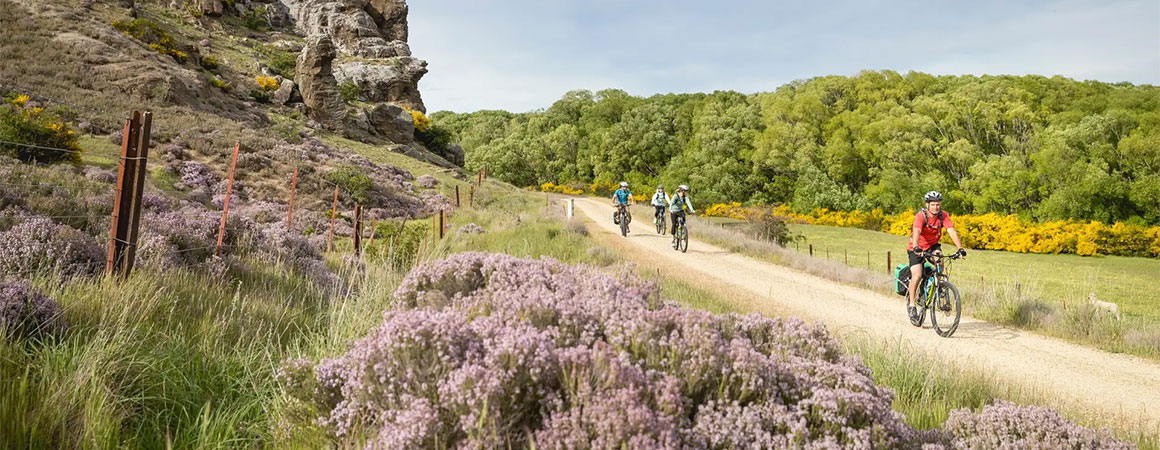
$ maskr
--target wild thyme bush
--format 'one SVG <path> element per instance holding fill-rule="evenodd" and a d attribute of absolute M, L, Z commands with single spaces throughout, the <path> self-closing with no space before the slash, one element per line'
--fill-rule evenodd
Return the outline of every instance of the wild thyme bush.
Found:
<path fill-rule="evenodd" d="M 1032 406 L 1019 406 L 1009 402 L 1001 401 L 984 407 L 980 413 L 964 410 L 951 411 L 944 428 L 950 439 L 951 447 L 955 449 L 1017 449 L 1028 448 L 1061 449 L 1132 449 L 1132 445 L 1116 440 L 1108 431 L 1095 431 L 1077 425 L 1060 416 L 1056 411 L 1047 408 Z"/>
<path fill-rule="evenodd" d="M 42 271 L 58 271 L 61 275 L 70 276 L 92 275 L 98 273 L 103 266 L 105 258 L 104 248 L 91 236 L 69 226 L 55 223 L 50 219 L 37 216 L 17 216 L 15 220 L 15 224 L 6 230 L 0 231 L 0 274 L 19 275 Z"/>
<path fill-rule="evenodd" d="M 807 442 L 892 448 L 909 442 L 911 431 L 889 407 L 894 394 L 873 384 L 869 371 L 856 358 L 842 355 L 836 342 L 823 327 L 750 315 L 718 316 L 660 301 L 658 287 L 628 274 L 617 277 L 547 259 L 536 260 L 481 253 L 464 253 L 421 266 L 408 275 L 394 296 L 404 308 L 385 313 L 384 322 L 343 356 L 316 364 L 294 361 L 282 375 L 307 401 L 317 401 L 326 413 L 319 421 L 339 439 L 371 439 L 369 444 L 400 448 L 459 446 L 491 448 L 534 444 L 538 448 L 625 448 L 727 447 L 736 442 L 763 443 L 775 448 Z"/>
<path fill-rule="evenodd" d="M 962 448 L 973 435 L 1008 436 L 1018 426 L 1035 426 L 1044 420 L 1040 410 L 1015 412 L 1016 425 L 990 418 L 997 414 L 987 409 L 977 418 L 965 411 L 947 426 L 951 433 L 913 431 L 891 407 L 893 391 L 876 385 L 860 358 L 843 354 L 838 343 L 823 326 L 753 315 L 718 315 L 660 300 L 658 287 L 627 272 L 614 276 L 548 259 L 522 259 L 500 254 L 462 253 L 418 267 L 406 277 L 394 295 L 398 308 L 385 312 L 383 322 L 341 356 L 316 363 L 303 360 L 288 361 L 278 375 L 289 393 L 322 412 L 317 422 L 342 443 L 362 443 L 367 448 L 672 448 L 720 449 L 733 448 Z M 1049 429 L 1090 437 L 1082 448 L 1119 448 L 1120 442 L 1060 420 Z M 1046 448 L 1081 448 L 1049 441 Z M 960 432 L 972 424 L 980 425 L 969 437 Z"/>
<path fill-rule="evenodd" d="M 0 337 L 32 337 L 59 332 L 67 328 L 62 315 L 62 311 L 57 302 L 23 282 L 0 282 Z"/>

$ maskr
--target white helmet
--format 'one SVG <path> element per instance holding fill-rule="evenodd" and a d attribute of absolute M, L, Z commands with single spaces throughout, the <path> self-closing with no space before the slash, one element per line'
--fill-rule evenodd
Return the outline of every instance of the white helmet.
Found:
<path fill-rule="evenodd" d="M 942 201 L 942 194 L 937 191 L 931 191 L 924 195 L 925 202 Z"/>
<path fill-rule="evenodd" d="M 625 188 L 629 187 L 629 184 L 626 182 L 622 181 L 621 183 L 620 181 L 620 187 L 625 187 Z"/>
<path fill-rule="evenodd" d="M 687 191 L 689 190 L 689 187 L 687 185 L 683 185 L 683 184 L 678 186 L 678 190 Z"/>

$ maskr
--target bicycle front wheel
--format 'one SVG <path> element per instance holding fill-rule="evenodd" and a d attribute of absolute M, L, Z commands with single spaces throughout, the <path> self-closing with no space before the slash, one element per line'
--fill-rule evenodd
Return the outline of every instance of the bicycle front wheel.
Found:
<path fill-rule="evenodd" d="M 662 214 L 657 220 L 657 233 L 662 235 L 665 234 L 666 221 Z"/>
<path fill-rule="evenodd" d="M 687 252 L 688 248 L 688 230 L 682 225 L 680 232 L 681 236 L 678 242 L 679 250 L 683 253 Z"/>
<path fill-rule="evenodd" d="M 930 307 L 932 325 L 938 335 L 945 338 L 954 334 L 958 327 L 961 316 L 961 306 L 960 295 L 956 286 L 949 282 L 942 282 L 939 287 L 936 294 L 936 298 L 932 299 Z"/>

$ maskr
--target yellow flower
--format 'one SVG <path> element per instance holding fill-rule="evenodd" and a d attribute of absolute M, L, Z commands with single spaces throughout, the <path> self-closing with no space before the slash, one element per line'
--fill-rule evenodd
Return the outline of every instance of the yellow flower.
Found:
<path fill-rule="evenodd" d="M 23 95 L 23 94 L 15 98 L 11 103 L 18 106 L 22 106 L 26 104 L 30 99 L 31 98 L 27 95 Z"/>
<path fill-rule="evenodd" d="M 278 82 L 275 78 L 271 77 L 263 76 L 259 76 L 255 78 L 255 80 L 261 90 L 268 92 L 276 90 L 279 86 Z"/>

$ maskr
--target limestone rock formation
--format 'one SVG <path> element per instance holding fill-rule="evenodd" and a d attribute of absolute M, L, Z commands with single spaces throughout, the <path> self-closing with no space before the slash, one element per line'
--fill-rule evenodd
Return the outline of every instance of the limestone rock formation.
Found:
<path fill-rule="evenodd" d="M 405 146 L 415 146 L 412 117 L 404 108 L 426 112 L 417 85 L 427 70 L 425 61 L 412 57 L 408 44 L 407 6 L 404 0 L 280 0 L 296 20 L 296 29 L 308 37 L 298 60 L 297 84 L 310 117 L 325 127 L 362 139 Z M 348 106 L 337 87 L 349 83 L 358 87 L 358 106 Z"/>
<path fill-rule="evenodd" d="M 324 33 L 308 36 L 307 41 L 297 61 L 297 81 L 303 100 L 309 111 L 312 118 L 325 126 L 335 129 L 343 128 L 341 122 L 347 115 L 347 108 L 339 93 L 337 83 L 333 74 L 332 63 L 336 56 L 335 49 L 330 37 Z"/>
<path fill-rule="evenodd" d="M 334 68 L 336 80 L 340 83 L 351 81 L 359 86 L 361 97 L 371 102 L 389 102 L 426 112 L 417 87 L 418 81 L 427 71 L 425 61 L 408 56 L 406 57 L 395 57 L 373 62 L 356 61 L 338 64 Z"/>

